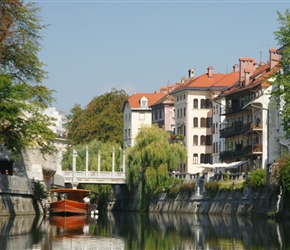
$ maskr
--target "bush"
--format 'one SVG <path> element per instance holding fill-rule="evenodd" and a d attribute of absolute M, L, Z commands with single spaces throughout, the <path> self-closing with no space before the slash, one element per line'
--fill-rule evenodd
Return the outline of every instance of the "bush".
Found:
<path fill-rule="evenodd" d="M 266 170 L 264 169 L 259 169 L 257 170 L 249 173 L 249 174 L 245 182 L 245 185 L 255 190 L 261 187 L 267 186 L 266 185 Z"/>
<path fill-rule="evenodd" d="M 180 186 L 174 186 L 176 187 L 171 187 L 169 190 L 168 194 L 169 198 L 176 198 L 180 190 Z"/>
<path fill-rule="evenodd" d="M 197 183 L 183 183 L 180 187 L 180 191 L 189 191 L 191 192 L 195 190 L 196 184 Z"/>
<path fill-rule="evenodd" d="M 33 180 L 32 182 L 32 186 L 34 199 L 41 201 L 44 199 L 46 199 L 48 196 L 48 191 L 47 191 L 45 186 L 42 181 L 38 180 Z"/>
<path fill-rule="evenodd" d="M 204 183 L 204 188 L 208 191 L 209 191 L 211 197 L 214 197 L 217 193 L 219 189 L 219 182 L 213 182 L 212 181 Z"/>

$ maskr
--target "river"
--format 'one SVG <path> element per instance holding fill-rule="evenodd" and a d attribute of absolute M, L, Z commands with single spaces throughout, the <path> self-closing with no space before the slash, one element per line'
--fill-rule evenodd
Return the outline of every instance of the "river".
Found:
<path fill-rule="evenodd" d="M 47 250 L 54 249 L 59 250 L 63 249 L 86 250 L 90 249 L 105 250 L 132 250 L 136 249 L 141 250 L 149 250 L 206 249 L 220 250 L 227 249 L 272 249 L 290 249 L 290 224 L 289 220 L 285 220 L 278 222 L 264 218 L 253 218 L 230 216 L 214 216 L 187 214 L 161 214 L 131 213 L 125 212 L 111 213 L 110 212 L 100 214 L 95 217 L 80 216 L 64 217 L 46 217 L 18 216 L 9 218 L 5 217 L 0 217 L 0 249 L 22 250 L 23 249 L 38 249 Z"/>

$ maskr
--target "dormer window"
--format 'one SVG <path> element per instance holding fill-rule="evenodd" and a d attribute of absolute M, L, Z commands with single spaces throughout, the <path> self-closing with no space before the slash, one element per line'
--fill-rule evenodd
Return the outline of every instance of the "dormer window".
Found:
<path fill-rule="evenodd" d="M 141 105 L 141 107 L 148 107 L 148 99 L 147 98 L 143 96 L 140 101 Z"/>

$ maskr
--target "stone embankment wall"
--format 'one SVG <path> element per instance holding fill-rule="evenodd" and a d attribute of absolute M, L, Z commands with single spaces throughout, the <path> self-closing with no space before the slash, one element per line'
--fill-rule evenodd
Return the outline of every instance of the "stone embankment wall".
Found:
<path fill-rule="evenodd" d="M 271 191 L 266 188 L 255 191 L 245 189 L 243 192 L 238 190 L 219 192 L 213 197 L 206 191 L 200 194 L 198 191 L 185 191 L 178 194 L 176 198 L 170 198 L 167 192 L 160 193 L 157 198 L 152 198 L 149 205 L 148 210 L 150 212 L 160 212 L 167 213 L 167 212 L 178 213 L 215 214 L 232 215 L 258 215 L 265 216 L 273 213 L 277 213 L 283 216 L 289 216 L 290 212 L 285 209 L 283 196 L 271 193 Z M 114 193 L 108 203 L 107 210 L 118 210 L 137 211 L 138 193 L 133 194 L 129 194 L 128 190 L 123 186 L 114 186 Z"/>
<path fill-rule="evenodd" d="M 31 189 L 31 184 L 28 178 L 6 175 L 0 175 L 0 216 L 4 216 L 27 215 L 32 215 L 43 214 L 43 210 L 40 203 L 36 202 L 33 198 L 32 187 Z"/>

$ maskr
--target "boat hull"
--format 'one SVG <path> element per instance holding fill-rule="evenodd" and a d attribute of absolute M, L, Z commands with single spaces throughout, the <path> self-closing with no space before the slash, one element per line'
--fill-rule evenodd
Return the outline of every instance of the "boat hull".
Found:
<path fill-rule="evenodd" d="M 53 214 L 87 214 L 88 212 L 88 205 L 81 202 L 74 201 L 70 200 L 61 200 L 59 201 L 58 201 L 50 203 L 50 213 Z"/>

